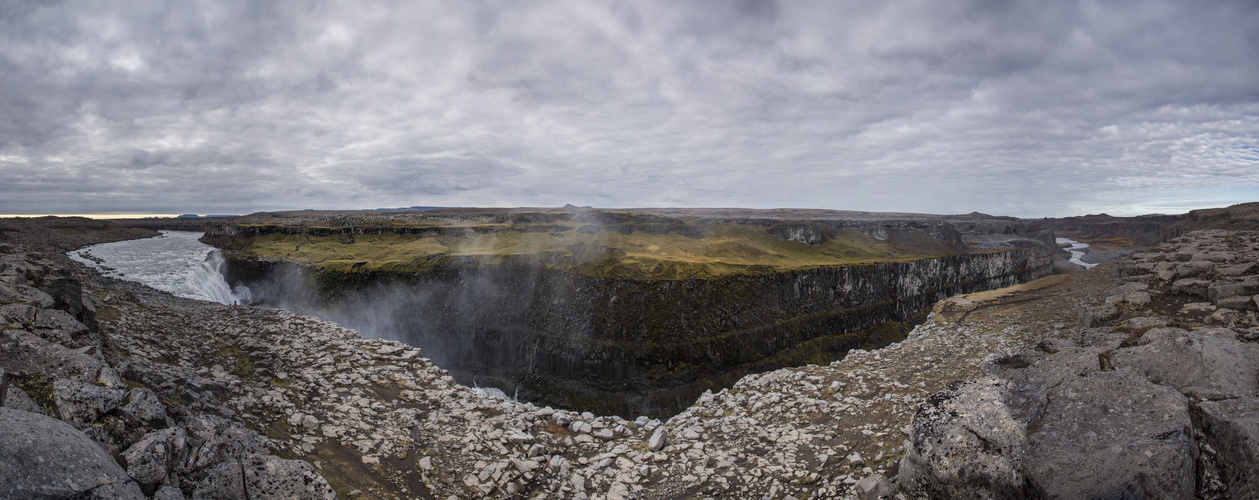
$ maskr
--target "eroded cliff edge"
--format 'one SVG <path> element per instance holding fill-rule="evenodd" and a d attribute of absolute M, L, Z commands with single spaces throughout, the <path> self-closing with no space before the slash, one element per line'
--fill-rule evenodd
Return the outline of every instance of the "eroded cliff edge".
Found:
<path fill-rule="evenodd" d="M 248 286 L 261 301 L 339 321 L 369 334 L 425 347 L 427 354 L 466 384 L 490 385 L 527 398 L 598 413 L 663 416 L 677 412 L 705 390 L 720 390 L 749 373 L 838 359 L 851 349 L 880 346 L 901 339 L 938 299 L 1030 281 L 1052 271 L 1052 234 L 1007 218 L 980 215 L 938 216 L 812 211 L 462 211 L 415 214 L 258 214 L 210 228 L 205 240 L 228 250 L 229 281 Z"/>
<path fill-rule="evenodd" d="M 832 497 L 854 493 L 859 480 L 878 472 L 892 474 L 900 457 L 902 431 L 915 407 L 946 381 L 971 375 L 988 353 L 1028 348 L 1075 317 L 1073 304 L 1100 299 L 1090 280 L 1107 273 L 1056 276 L 1004 292 L 1013 307 L 1044 307 L 1034 318 L 1006 309 L 986 295 L 972 298 L 979 306 L 963 315 L 943 310 L 908 339 L 877 351 L 855 350 L 838 363 L 779 370 L 743 378 L 730 389 L 707 393 L 671 419 L 627 419 L 500 400 L 458 384 L 417 349 L 389 341 L 365 338 L 335 324 L 271 309 L 221 305 L 178 298 L 131 283 L 102 278 L 56 255 L 33 256 L 19 250 L 22 259 L 35 259 L 45 275 L 61 268 L 81 281 L 83 301 L 99 312 L 98 350 L 50 347 L 55 353 L 104 359 L 128 391 L 151 392 L 154 398 L 136 397 L 136 401 L 158 402 L 173 421 L 160 427 L 118 426 L 134 410 L 107 404 L 83 415 L 78 437 L 112 452 L 123 472 L 97 488 L 134 482 L 178 498 L 213 486 L 242 498 L 266 469 L 281 474 L 268 484 L 313 486 L 299 471 L 317 471 L 340 496 L 352 498 L 522 498 L 540 495 L 561 498 L 692 498 L 718 494 L 739 498 Z M 5 338 L 54 335 L 17 320 L 6 324 Z M 20 405 L 24 394 L 47 399 L 15 383 L 2 403 Z M 48 407 L 22 410 L 61 416 L 60 404 L 54 399 Z M 73 375 L 40 369 L 48 384 Z M 311 467 L 291 464 L 285 469 L 265 464 L 298 459 Z M 143 443 L 135 452 L 137 468 L 133 477 L 127 451 Z M 224 447 L 247 436 L 251 448 Z M 31 359 L 27 356 L 3 356 L 0 362 Z M 76 386 L 93 393 L 98 386 L 86 382 Z M 188 460 L 211 455 L 224 462 Z"/>

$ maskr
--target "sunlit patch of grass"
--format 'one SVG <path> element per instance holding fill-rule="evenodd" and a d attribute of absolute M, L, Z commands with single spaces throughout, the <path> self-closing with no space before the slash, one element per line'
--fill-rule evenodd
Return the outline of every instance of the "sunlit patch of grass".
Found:
<path fill-rule="evenodd" d="M 533 263 L 591 276 L 666 279 L 708 278 L 734 274 L 774 272 L 820 267 L 841 266 L 912 260 L 956 253 L 956 249 L 945 242 L 926 237 L 903 241 L 895 237 L 878 240 L 855 229 L 842 230 L 819 246 L 775 238 L 762 226 L 719 224 L 692 227 L 683 232 L 675 226 L 649 225 L 601 227 L 569 223 L 530 228 L 529 224 L 474 225 L 442 228 L 422 234 L 317 235 L 274 233 L 238 240 L 242 251 L 258 255 L 276 257 L 311 266 L 333 270 L 413 272 L 427 270 L 470 259 L 478 264 Z"/>

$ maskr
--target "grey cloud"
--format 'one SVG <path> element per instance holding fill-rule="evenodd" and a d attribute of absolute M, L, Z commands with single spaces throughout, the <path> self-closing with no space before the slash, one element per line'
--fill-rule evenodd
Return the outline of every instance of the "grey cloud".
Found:
<path fill-rule="evenodd" d="M 795 206 L 848 209 L 1046 215 L 1141 209 L 1140 193 L 1259 184 L 1253 148 L 1259 147 L 1258 13 L 1252 2 L 1086 1 L 711 2 L 305 3 L 207 2 L 10 2 L 0 7 L 0 171 L 0 212 L 114 211 L 235 212 L 291 207 L 350 208 L 409 205 L 561 205 L 568 202 L 614 206 L 675 205 Z"/>

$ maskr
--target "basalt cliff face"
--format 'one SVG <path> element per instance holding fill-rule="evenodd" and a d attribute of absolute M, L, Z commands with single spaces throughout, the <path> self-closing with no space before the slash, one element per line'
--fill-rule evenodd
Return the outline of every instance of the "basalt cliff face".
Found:
<path fill-rule="evenodd" d="M 511 212 L 491 214 L 457 214 L 461 223 L 423 224 L 352 218 L 337 226 L 325 220 L 235 221 L 208 229 L 206 240 L 228 250 L 229 282 L 247 285 L 259 299 L 342 322 L 370 334 L 424 347 L 429 356 L 465 383 L 499 387 L 520 397 L 606 414 L 659 416 L 677 412 L 705 390 L 721 390 L 748 373 L 836 360 L 853 348 L 870 348 L 900 340 L 937 300 L 948 296 L 1011 285 L 1044 276 L 1052 269 L 1052 234 L 1010 219 L 978 215 L 945 217 L 866 214 L 792 214 L 727 211 L 717 214 Z M 441 244 L 450 251 L 390 262 L 349 259 L 330 265 L 256 251 L 264 238 L 290 238 L 288 248 L 316 247 L 327 240 L 336 257 L 348 256 L 372 234 L 386 234 L 412 249 Z M 459 253 L 469 239 L 491 235 L 517 246 L 522 233 L 532 238 L 541 233 L 566 238 L 564 247 L 531 239 L 542 250 L 529 254 Z M 637 247 L 672 245 L 691 252 L 664 258 L 636 253 Z M 702 254 L 685 245 L 740 249 L 741 253 Z M 593 240 L 571 239 L 565 232 L 590 235 Z M 783 260 L 757 253 L 787 255 Z M 819 248 L 836 251 L 809 255 Z M 816 258 L 834 261 L 815 266 Z"/>

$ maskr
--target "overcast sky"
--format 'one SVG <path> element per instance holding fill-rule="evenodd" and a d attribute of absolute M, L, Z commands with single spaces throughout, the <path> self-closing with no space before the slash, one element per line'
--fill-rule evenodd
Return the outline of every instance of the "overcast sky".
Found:
<path fill-rule="evenodd" d="M 1259 199 L 1259 2 L 1243 1 L 730 1 L 366 2 L 88 1 L 52 2 L 0 1 L 0 213 L 246 213 L 259 210 L 414 206 L 787 207 L 1032 216 L 1173 213 Z"/>

